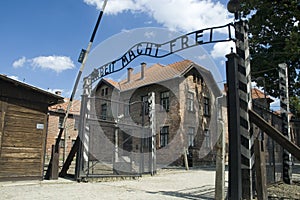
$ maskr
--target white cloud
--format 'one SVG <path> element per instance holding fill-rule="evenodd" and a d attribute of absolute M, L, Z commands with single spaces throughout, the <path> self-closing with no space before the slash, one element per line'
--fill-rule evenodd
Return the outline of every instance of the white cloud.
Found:
<path fill-rule="evenodd" d="M 61 93 L 65 90 L 61 89 L 54 89 L 48 88 L 47 91 L 54 94 L 57 92 L 61 92 Z"/>
<path fill-rule="evenodd" d="M 9 78 L 19 81 L 19 80 L 18 76 L 15 76 L 11 75 L 13 76 L 8 76 Z"/>
<path fill-rule="evenodd" d="M 26 57 L 22 56 L 24 57 L 22 57 L 19 59 L 13 62 L 12 66 L 15 68 L 23 67 L 23 66 L 26 62 Z"/>
<path fill-rule="evenodd" d="M 143 23 L 149 25 L 153 23 L 153 21 L 147 21 Z"/>
<path fill-rule="evenodd" d="M 251 87 L 253 88 L 257 87 L 257 82 L 253 81 L 251 83 Z"/>
<path fill-rule="evenodd" d="M 73 69 L 75 66 L 71 58 L 64 56 L 40 56 L 31 59 L 27 59 L 24 57 L 20 58 L 20 59 L 13 62 L 13 67 L 23 67 L 25 63 L 27 63 L 32 67 L 37 68 L 54 70 L 55 72 L 59 73 L 65 70 L 69 69 Z"/>
<path fill-rule="evenodd" d="M 55 71 L 58 73 L 68 69 L 72 69 L 76 66 L 74 64 L 70 58 L 65 56 L 39 56 L 41 57 L 36 57 L 30 60 L 32 66 L 36 68 L 46 69 L 50 69 Z"/>
<path fill-rule="evenodd" d="M 124 33 L 129 33 L 131 31 L 127 29 L 122 29 L 121 32 Z"/>
<path fill-rule="evenodd" d="M 235 43 L 232 41 L 228 42 L 219 42 L 214 45 L 213 49 L 210 54 L 211 54 L 211 55 L 214 59 L 219 58 L 225 58 L 225 55 L 229 54 L 231 51 L 231 49 L 232 47 L 234 51 L 235 49 Z"/>
<path fill-rule="evenodd" d="M 13 62 L 13 67 L 17 68 L 18 67 L 22 67 L 27 61 L 31 67 L 35 68 L 48 69 L 53 70 L 58 73 L 68 69 L 73 69 L 75 66 L 73 62 L 69 57 L 63 56 L 58 56 L 52 55 L 54 56 L 41 56 L 30 59 L 26 59 L 26 57 L 23 57 Z"/>
<path fill-rule="evenodd" d="M 273 98 L 274 102 L 270 104 L 270 105 L 271 110 L 278 111 L 276 110 L 280 110 L 280 99 L 278 98 Z"/>
<path fill-rule="evenodd" d="M 141 10 L 140 5 L 136 0 L 109 0 L 105 9 L 105 13 L 115 15 L 122 12 L 127 11 L 137 11 Z M 102 9 L 103 4 L 103 0 L 84 0 L 85 3 L 89 5 L 96 6 L 98 10 Z"/>
<path fill-rule="evenodd" d="M 155 33 L 152 31 L 148 32 L 146 32 L 144 33 L 145 37 L 149 39 L 150 38 L 151 38 L 155 37 Z"/>
<path fill-rule="evenodd" d="M 200 60 L 210 59 L 209 58 L 207 54 L 204 54 L 194 57 Z"/>
<path fill-rule="evenodd" d="M 225 6 L 219 2 L 215 2 L 211 0 L 144 0 L 110 0 L 107 4 L 105 12 L 107 14 L 115 15 L 119 13 L 129 11 L 133 13 L 138 12 L 144 12 L 150 16 L 159 23 L 165 27 L 171 30 L 182 31 L 191 31 L 220 25 L 224 25 L 228 23 L 234 21 L 229 16 L 229 14 Z M 85 0 L 83 1 L 89 5 L 95 6 L 99 9 L 102 8 L 103 0 Z"/>

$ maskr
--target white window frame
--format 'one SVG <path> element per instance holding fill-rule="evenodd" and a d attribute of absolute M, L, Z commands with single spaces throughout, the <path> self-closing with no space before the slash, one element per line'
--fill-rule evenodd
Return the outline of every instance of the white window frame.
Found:
<path fill-rule="evenodd" d="M 194 93 L 189 91 L 187 95 L 187 110 L 190 111 L 194 111 L 194 98 L 195 94 Z"/>
<path fill-rule="evenodd" d="M 160 147 L 164 147 L 168 145 L 169 139 L 169 126 L 164 126 L 160 128 Z M 164 131 L 165 129 L 166 131 L 166 132 Z"/>
<path fill-rule="evenodd" d="M 205 146 L 204 147 L 208 149 L 211 149 L 211 145 L 212 147 L 211 143 L 211 139 L 210 130 L 209 129 L 205 129 L 204 132 L 204 144 Z"/>
<path fill-rule="evenodd" d="M 195 128 L 193 127 L 188 127 L 188 135 L 187 133 L 188 139 L 188 147 L 194 147 L 195 145 Z"/>

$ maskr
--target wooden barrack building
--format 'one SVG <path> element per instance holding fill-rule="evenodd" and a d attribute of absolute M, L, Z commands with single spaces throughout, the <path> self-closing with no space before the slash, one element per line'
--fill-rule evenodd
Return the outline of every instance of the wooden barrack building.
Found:
<path fill-rule="evenodd" d="M 47 120 L 48 106 L 63 102 L 63 98 L 56 95 L 10 78 L 4 75 L 0 75 L 0 181 L 13 180 L 25 180 L 32 179 L 39 180 L 43 179 L 43 171 L 45 148 L 47 129 Z"/>

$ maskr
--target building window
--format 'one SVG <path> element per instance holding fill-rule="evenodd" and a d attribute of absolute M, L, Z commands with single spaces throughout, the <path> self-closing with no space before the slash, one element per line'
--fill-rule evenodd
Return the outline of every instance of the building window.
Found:
<path fill-rule="evenodd" d="M 144 114 L 144 115 L 148 115 L 149 113 L 149 107 L 148 96 L 142 96 L 142 103 L 143 101 L 142 106 L 142 110 Z"/>
<path fill-rule="evenodd" d="M 211 142 L 210 131 L 207 129 L 205 129 L 204 132 L 204 144 L 205 146 L 203 147 L 210 149 L 211 149 Z"/>
<path fill-rule="evenodd" d="M 204 115 L 206 116 L 210 116 L 210 106 L 209 99 L 210 98 L 204 97 Z"/>
<path fill-rule="evenodd" d="M 168 112 L 169 110 L 169 91 L 165 92 L 162 92 L 160 95 L 160 100 L 161 110 L 164 110 Z"/>
<path fill-rule="evenodd" d="M 169 127 L 167 126 L 165 126 L 161 128 L 160 131 L 160 147 L 164 147 L 167 146 L 168 142 L 169 131 Z"/>
<path fill-rule="evenodd" d="M 200 75 L 196 74 L 193 74 L 193 82 L 198 84 L 202 83 L 201 84 L 203 83 L 203 79 Z"/>
<path fill-rule="evenodd" d="M 102 104 L 101 107 L 101 114 L 100 118 L 104 120 L 106 120 L 107 116 L 107 104 L 105 103 L 106 104 Z"/>
<path fill-rule="evenodd" d="M 59 116 L 58 128 L 61 129 L 59 128 L 63 128 L 63 126 L 64 116 Z"/>
<path fill-rule="evenodd" d="M 188 130 L 188 145 L 189 147 L 193 147 L 194 145 L 195 131 L 195 129 L 193 127 L 189 127 Z"/>
<path fill-rule="evenodd" d="M 194 111 L 194 93 L 190 92 L 188 92 L 187 101 L 187 105 L 188 111 Z"/>
<path fill-rule="evenodd" d="M 59 142 L 59 146 L 60 148 L 64 148 L 65 146 L 65 141 L 62 137 Z M 57 137 L 56 140 L 57 142 Z"/>
<path fill-rule="evenodd" d="M 101 96 L 105 96 L 108 95 L 108 88 L 106 87 L 107 88 L 102 88 L 101 92 Z"/>
<path fill-rule="evenodd" d="M 150 141 L 153 142 L 149 139 L 152 139 L 150 137 L 147 137 L 143 138 L 143 147 L 149 149 L 150 145 Z"/>

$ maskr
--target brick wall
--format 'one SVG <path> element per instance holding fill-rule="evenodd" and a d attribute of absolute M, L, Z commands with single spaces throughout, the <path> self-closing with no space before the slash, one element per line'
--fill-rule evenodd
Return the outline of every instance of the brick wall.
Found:
<path fill-rule="evenodd" d="M 184 78 L 176 78 L 157 84 L 152 84 L 127 91 L 121 92 L 119 101 L 125 103 L 119 103 L 118 108 L 118 113 L 114 115 L 110 115 L 115 111 L 108 110 L 108 121 L 115 121 L 116 116 L 122 116 L 119 122 L 127 125 L 127 130 L 123 131 L 133 135 L 131 143 L 132 147 L 132 151 L 140 151 L 141 141 L 140 142 L 141 133 L 137 131 L 133 134 L 133 126 L 141 126 L 143 120 L 145 128 L 149 126 L 149 120 L 148 115 L 142 116 L 142 97 L 147 96 L 149 92 L 155 91 L 156 113 L 156 136 L 157 160 L 158 164 L 169 164 L 172 160 L 178 165 L 182 165 L 182 161 L 181 157 L 185 145 L 187 145 L 187 130 L 191 127 L 195 128 L 195 146 L 190 148 L 190 153 L 193 155 L 192 160 L 195 166 L 204 163 L 210 163 L 214 162 L 214 144 L 211 143 L 209 147 L 203 148 L 205 139 L 204 134 L 205 130 L 209 129 L 210 120 L 210 114 L 204 116 L 204 98 L 210 99 L 210 108 L 214 103 L 209 90 L 202 78 L 198 75 L 198 80 L 193 75 L 198 72 L 193 71 Z M 104 102 L 110 105 L 110 100 L 113 88 L 109 87 L 107 96 L 103 97 L 102 93 L 102 89 L 108 86 L 104 84 L 98 86 L 95 96 L 100 98 L 94 103 L 98 114 L 101 113 L 101 106 Z M 168 112 L 161 109 L 160 102 L 160 94 L 169 90 L 170 108 Z M 169 131 L 168 146 L 162 148 L 160 142 L 160 129 L 165 126 L 169 126 Z M 194 93 L 194 106 L 193 111 L 187 111 L 187 98 L 188 92 Z M 105 135 L 113 142 L 114 128 L 109 129 L 109 125 L 104 126 L 104 122 L 101 122 Z M 119 145 L 122 149 L 121 142 L 123 137 L 120 131 L 119 138 Z M 125 108 L 130 103 L 129 109 L 127 114 Z M 109 109 L 114 108 L 117 106 L 109 106 Z M 104 153 L 107 150 L 98 150 Z M 209 131 L 210 135 L 216 134 Z M 131 131 L 129 126 L 132 126 Z"/>
<path fill-rule="evenodd" d="M 47 133 L 46 150 L 46 155 L 45 153 L 46 161 L 51 158 L 51 151 L 52 145 L 54 145 L 59 132 L 59 118 L 64 116 L 60 113 L 59 112 L 55 113 L 51 112 L 52 113 L 48 115 L 48 129 Z M 67 119 L 67 125 L 65 130 L 62 136 L 60 152 L 60 157 L 62 158 L 64 154 L 64 145 L 66 145 L 66 157 L 70 151 L 71 148 L 74 141 L 75 141 L 79 131 L 74 129 L 75 120 L 72 116 Z M 65 133 L 67 137 L 65 139 Z"/>

